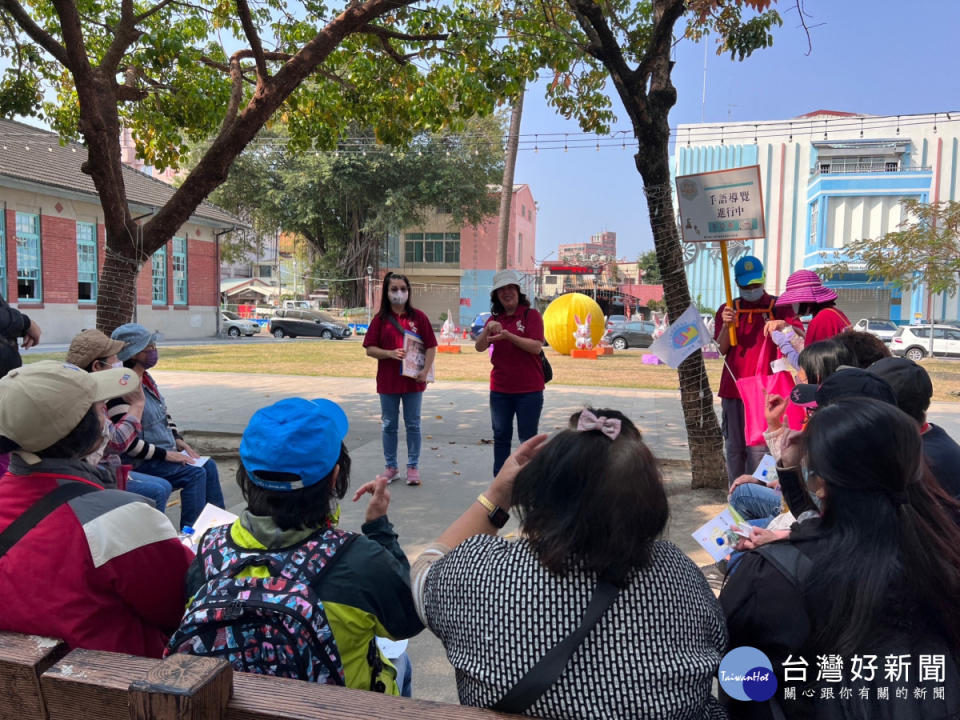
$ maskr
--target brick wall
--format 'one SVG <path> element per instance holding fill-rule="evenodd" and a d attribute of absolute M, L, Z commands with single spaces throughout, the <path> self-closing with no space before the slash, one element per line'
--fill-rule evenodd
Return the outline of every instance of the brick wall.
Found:
<path fill-rule="evenodd" d="M 188 259 L 187 263 L 188 281 L 188 301 L 192 305 L 218 306 L 219 289 L 217 285 L 217 271 L 219 264 L 216 242 L 189 237 L 187 245 Z M 205 228 L 203 231 L 204 235 L 209 235 L 213 232 Z"/>
<path fill-rule="evenodd" d="M 7 286 L 5 295 L 8 302 L 15 303 L 18 298 L 16 254 L 16 239 L 15 235 L 16 227 L 16 211 L 11 209 L 7 209 L 5 218 L 6 222 L 5 226 L 6 234 L 6 264 Z"/>
<path fill-rule="evenodd" d="M 44 303 L 78 303 L 77 273 L 76 223 L 73 219 L 60 218 L 44 214 L 41 218 L 42 262 L 42 276 L 43 280 L 42 297 Z"/>

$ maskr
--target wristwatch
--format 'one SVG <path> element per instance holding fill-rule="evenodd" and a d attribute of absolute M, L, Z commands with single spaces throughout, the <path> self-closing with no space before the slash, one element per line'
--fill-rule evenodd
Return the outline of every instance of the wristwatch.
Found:
<path fill-rule="evenodd" d="M 476 499 L 488 512 L 488 520 L 498 529 L 503 528 L 509 519 L 509 513 L 502 508 L 496 505 L 481 493 Z"/>

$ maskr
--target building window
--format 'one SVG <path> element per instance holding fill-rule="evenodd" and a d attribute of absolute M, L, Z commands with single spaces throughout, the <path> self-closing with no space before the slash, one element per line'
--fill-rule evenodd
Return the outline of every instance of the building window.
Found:
<path fill-rule="evenodd" d="M 167 301 L 166 276 L 166 267 L 165 248 L 162 247 L 153 254 L 151 261 L 152 269 L 152 303 L 156 305 L 166 305 Z"/>
<path fill-rule="evenodd" d="M 460 263 L 460 233 L 406 233 L 404 239 L 404 255 L 405 263 Z"/>
<path fill-rule="evenodd" d="M 172 241 L 173 246 L 172 253 L 172 263 L 174 298 L 174 305 L 188 305 L 187 256 L 187 243 L 186 238 L 180 237 L 174 237 Z"/>
<path fill-rule="evenodd" d="M 557 276 L 549 275 L 544 277 L 544 283 L 547 285 L 557 285 Z"/>
<path fill-rule="evenodd" d="M 272 278 L 273 267 L 270 265 L 259 265 L 258 277 L 263 278 Z"/>
<path fill-rule="evenodd" d="M 518 233 L 517 254 L 517 265 L 523 265 L 523 238 L 522 233 Z"/>
<path fill-rule="evenodd" d="M 18 294 L 18 300 L 42 301 L 41 246 L 39 215 L 17 212 L 16 217 Z"/>
<path fill-rule="evenodd" d="M 814 246 L 816 243 L 818 230 L 819 208 L 819 202 L 815 202 L 811 205 L 810 216 L 809 237 L 808 241 L 809 245 Z"/>
<path fill-rule="evenodd" d="M 95 302 L 97 298 L 97 254 L 96 225 L 91 223 L 80 222 L 76 223 L 78 283 L 78 302 Z"/>

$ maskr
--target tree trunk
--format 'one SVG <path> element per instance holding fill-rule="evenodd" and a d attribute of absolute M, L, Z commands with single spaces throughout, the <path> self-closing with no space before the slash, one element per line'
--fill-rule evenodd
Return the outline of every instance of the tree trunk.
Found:
<path fill-rule="evenodd" d="M 97 304 L 97 328 L 108 335 L 118 326 L 132 321 L 136 302 L 136 286 L 140 265 L 134 260 L 108 250 L 105 255 L 99 281 Z"/>
<path fill-rule="evenodd" d="M 728 485 L 721 432 L 713 404 L 713 397 L 701 352 L 694 352 L 678 368 L 681 403 L 690 452 L 693 488 L 708 487 L 725 489 Z M 678 230 L 673 209 L 669 173 L 655 170 L 660 163 L 653 162 L 653 168 L 648 167 L 648 162 L 637 153 L 637 164 L 643 174 L 649 214 L 662 281 L 667 311 L 671 320 L 676 319 L 689 307 L 691 300 L 685 274 Z"/>
<path fill-rule="evenodd" d="M 501 191 L 499 215 L 497 270 L 504 270 L 507 266 L 507 256 L 513 187 L 522 113 L 524 91 L 525 87 L 521 86 L 512 108 L 505 154 L 505 161 Z"/>

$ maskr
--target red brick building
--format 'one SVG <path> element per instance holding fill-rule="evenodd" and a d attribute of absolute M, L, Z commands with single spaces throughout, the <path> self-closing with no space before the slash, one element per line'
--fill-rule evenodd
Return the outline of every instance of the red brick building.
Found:
<path fill-rule="evenodd" d="M 0 227 L 0 292 L 10 304 L 28 314 L 43 329 L 43 342 L 67 342 L 83 328 L 94 327 L 99 275 L 106 249 L 102 210 L 91 178 L 80 170 L 87 149 L 74 142 L 62 147 L 56 134 L 16 122 L 0 119 L 0 200 L 3 204 Z M 219 284 L 218 237 L 241 223 L 236 217 L 204 202 L 164 248 L 158 251 L 139 273 L 136 320 L 172 339 L 212 336 L 218 328 Z M 174 190 L 170 185 L 125 166 L 124 180 L 133 216 L 147 216 L 168 201 Z"/>

